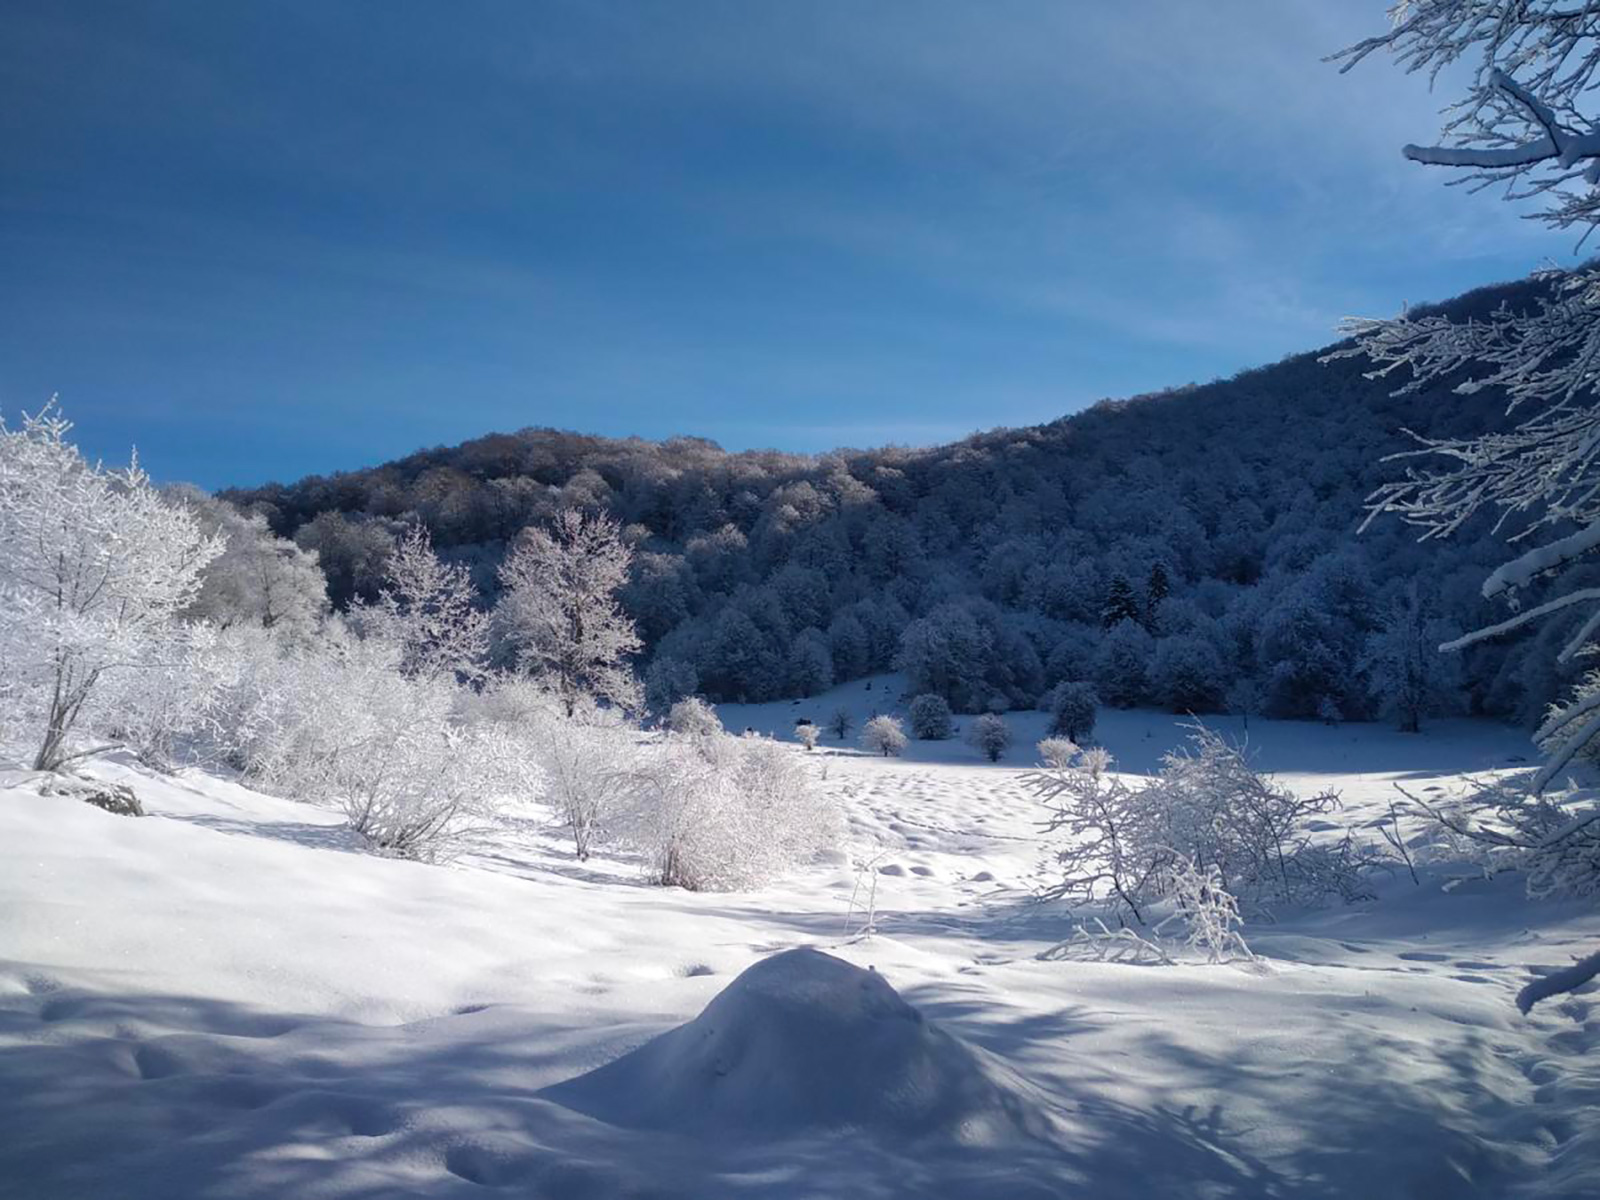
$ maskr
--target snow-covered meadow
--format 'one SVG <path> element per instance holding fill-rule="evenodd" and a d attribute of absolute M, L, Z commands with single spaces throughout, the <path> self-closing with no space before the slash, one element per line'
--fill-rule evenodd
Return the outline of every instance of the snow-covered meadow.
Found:
<path fill-rule="evenodd" d="M 119 753 L 89 761 L 86 775 L 132 784 L 149 815 L 129 820 L 39 789 L 18 771 L 0 796 L 0 1194 L 19 1197 L 537 1196 L 577 1197 L 1590 1196 L 1600 1178 L 1600 1021 L 1592 986 L 1519 1015 L 1513 997 L 1529 979 L 1592 948 L 1592 910 L 1577 900 L 1528 901 L 1516 876 L 1446 885 L 1448 863 L 1376 873 L 1372 900 L 1281 911 L 1244 927 L 1256 962 L 1162 966 L 1040 957 L 1070 930 L 1064 909 L 1032 899 L 1052 878 L 1041 803 L 1021 784 L 1046 716 L 1010 713 L 1015 745 L 994 765 L 960 740 L 911 743 L 904 757 L 872 757 L 829 736 L 812 752 L 792 740 L 796 716 L 893 709 L 899 681 L 877 676 L 805 702 L 722 708 L 729 729 L 775 733 L 844 810 L 843 849 L 755 891 L 699 893 L 650 885 L 643 862 L 611 848 L 580 863 L 553 812 L 533 806 L 508 814 L 450 866 L 367 854 L 335 810 L 251 791 L 216 770 L 157 775 Z M 1375 838 L 1398 782 L 1416 794 L 1443 795 L 1467 773 L 1525 769 L 1526 738 L 1497 724 L 1440 721 L 1418 736 L 1362 727 L 1252 720 L 1248 737 L 1258 764 L 1300 793 L 1336 787 L 1345 805 L 1327 824 Z M 1104 713 L 1096 735 L 1128 772 L 1147 772 L 1184 734 L 1173 717 L 1140 711 Z M 772 957 L 803 946 L 842 959 Z M 750 967 L 765 963 L 701 1016 Z"/>

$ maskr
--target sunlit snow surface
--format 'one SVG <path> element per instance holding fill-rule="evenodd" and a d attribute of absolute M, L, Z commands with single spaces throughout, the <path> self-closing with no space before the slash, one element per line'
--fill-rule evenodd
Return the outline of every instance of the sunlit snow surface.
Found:
<path fill-rule="evenodd" d="M 0 792 L 0 1196 L 38 1198 L 512 1196 L 572 1200 L 620 1197 L 1556 1197 L 1600 1195 L 1600 1008 L 1592 988 L 1519 1016 L 1512 999 L 1536 968 L 1562 967 L 1600 938 L 1591 905 L 1527 902 L 1512 878 L 1442 890 L 1443 870 L 1379 879 L 1377 901 L 1252 922 L 1246 933 L 1265 966 L 1139 966 L 1036 959 L 1065 932 L 1061 913 L 1029 903 L 1046 865 L 1037 806 L 1018 785 L 1044 718 L 1020 713 L 1012 752 L 992 767 L 962 743 L 914 744 L 906 760 L 871 759 L 828 738 L 809 760 L 848 811 L 847 853 L 758 892 L 701 896 L 646 886 L 639 863 L 612 856 L 577 864 L 540 812 L 523 814 L 454 867 L 422 866 L 359 854 L 333 815 L 193 770 L 167 779 L 112 760 L 92 771 L 132 783 L 152 815 L 131 820 L 17 787 Z M 1339 787 L 1357 829 L 1386 814 L 1395 780 L 1415 791 L 1451 787 L 1462 772 L 1513 768 L 1529 749 L 1516 731 L 1470 722 L 1439 723 L 1417 738 L 1382 729 L 1252 721 L 1257 761 L 1297 789 Z M 724 708 L 729 727 L 787 734 L 796 716 L 894 708 L 896 681 L 877 679 L 805 703 Z M 1170 716 L 1109 712 L 1098 734 L 1128 770 L 1145 770 L 1182 736 Z M 814 947 L 878 976 L 791 959 L 750 996 L 712 1001 L 750 967 L 793 947 Z M 847 906 L 875 881 L 876 937 L 846 938 Z"/>

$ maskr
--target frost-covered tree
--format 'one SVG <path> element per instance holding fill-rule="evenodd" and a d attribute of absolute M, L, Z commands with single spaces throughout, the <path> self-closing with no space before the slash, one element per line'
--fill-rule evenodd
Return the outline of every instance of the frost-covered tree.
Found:
<path fill-rule="evenodd" d="M 1215 870 L 1221 889 L 1254 905 L 1316 902 L 1332 896 L 1349 902 L 1366 894 L 1361 872 L 1373 857 L 1350 838 L 1338 843 L 1313 842 L 1308 835 L 1310 821 L 1339 807 L 1335 793 L 1300 797 L 1253 770 L 1241 751 L 1209 730 L 1195 726 L 1188 747 L 1167 754 L 1157 775 L 1141 785 L 1113 772 L 1111 756 L 1097 748 L 1070 757 L 1057 750 L 1044 768 L 1027 776 L 1028 786 L 1052 809 L 1048 830 L 1067 835 L 1057 855 L 1063 878 L 1046 894 L 1078 903 L 1110 903 L 1116 916 L 1146 923 L 1152 905 L 1173 893 L 1173 865 L 1184 859 L 1205 875 Z"/>
<path fill-rule="evenodd" d="M 531 740 L 535 761 L 542 774 L 544 797 L 554 806 L 571 835 L 578 860 L 587 860 L 596 842 L 630 810 L 639 789 L 637 734 L 611 711 L 589 709 L 573 719 L 552 711 L 532 724 Z"/>
<path fill-rule="evenodd" d="M 907 736 L 899 719 L 889 715 L 881 714 L 870 719 L 863 728 L 861 739 L 863 747 L 869 751 L 886 756 L 900 756 L 907 744 Z"/>
<path fill-rule="evenodd" d="M 369 628 L 393 640 L 402 648 L 401 671 L 412 675 L 473 681 L 482 677 L 489 648 L 489 616 L 476 606 L 476 592 L 465 567 L 444 564 L 434 552 L 429 534 L 421 526 L 412 526 L 401 536 L 384 568 L 384 584 L 375 603 L 358 603 L 352 606 L 352 619 L 359 628 Z"/>
<path fill-rule="evenodd" d="M 945 740 L 952 735 L 952 714 L 949 706 L 943 697 L 932 693 L 925 693 L 914 698 L 907 709 L 912 736 L 920 740 Z"/>
<path fill-rule="evenodd" d="M 998 762 L 1011 742 L 1011 732 L 1002 716 L 995 713 L 985 713 L 974 719 L 968 728 L 966 741 L 991 762 Z"/>
<path fill-rule="evenodd" d="M 1389 512 L 1422 529 L 1424 538 L 1446 538 L 1484 511 L 1521 551 L 1484 580 L 1483 596 L 1511 603 L 1512 616 L 1448 644 L 1456 649 L 1580 607 L 1590 614 L 1561 654 L 1569 658 L 1591 643 L 1600 625 L 1600 589 L 1573 584 L 1571 568 L 1600 544 L 1600 395 L 1593 363 L 1600 352 L 1600 267 L 1541 273 L 1543 292 L 1530 307 L 1503 306 L 1484 318 L 1462 321 L 1437 312 L 1347 323 L 1355 345 L 1335 356 L 1365 355 L 1375 363 L 1374 378 L 1407 373 L 1402 394 L 1448 379 L 1463 396 L 1489 389 L 1504 391 L 1515 426 L 1475 436 L 1421 439 L 1405 477 L 1382 486 L 1371 499 L 1368 521 Z M 1553 228 L 1591 233 L 1600 222 L 1600 148 L 1594 87 L 1600 74 L 1600 6 L 1589 0 L 1466 0 L 1396 5 L 1390 29 L 1340 53 L 1346 71 L 1378 51 L 1387 51 L 1408 71 L 1435 75 L 1459 67 L 1466 93 L 1448 108 L 1441 145 L 1404 147 L 1407 159 L 1452 170 L 1469 186 L 1498 185 L 1509 197 L 1542 201 L 1542 219 Z M 1569 719 L 1534 786 L 1541 788 L 1577 753 L 1600 737 L 1599 702 Z M 1548 599 L 1519 608 L 1521 597 L 1537 584 Z"/>
<path fill-rule="evenodd" d="M 326 581 L 315 553 L 272 533 L 262 515 L 242 513 L 229 503 L 185 484 L 166 489 L 165 495 L 193 510 L 203 532 L 224 539 L 224 550 L 201 571 L 201 588 L 183 616 L 208 622 L 221 631 L 240 623 L 255 624 L 293 638 L 310 638 L 328 608 Z"/>
<path fill-rule="evenodd" d="M 1438 648 L 1442 637 L 1415 585 L 1391 604 L 1380 629 L 1368 637 L 1363 667 L 1380 713 L 1394 720 L 1402 732 L 1420 732 L 1422 717 L 1455 707 L 1453 694 L 1459 685 L 1459 658 L 1442 656 Z"/>
<path fill-rule="evenodd" d="M 826 638 L 816 629 L 805 629 L 797 636 L 789 650 L 787 665 L 788 687 L 792 695 L 806 697 L 817 695 L 832 686 L 834 677 L 832 654 Z"/>
<path fill-rule="evenodd" d="M 670 655 L 657 655 L 645 672 L 643 682 L 645 705 L 653 712 L 658 714 L 667 711 L 678 701 L 693 694 L 699 686 L 698 672 L 692 663 Z"/>
<path fill-rule="evenodd" d="M 569 508 L 558 511 L 550 529 L 531 527 L 525 531 L 501 567 L 500 578 L 504 591 L 497 610 L 516 649 L 521 670 L 545 681 L 571 717 L 587 697 L 630 711 L 641 701 L 638 681 L 629 661 L 641 644 L 632 622 L 623 611 L 616 595 L 628 578 L 631 553 L 614 521 Z"/>
<path fill-rule="evenodd" d="M 1142 702 L 1148 694 L 1148 670 L 1154 649 L 1153 639 L 1135 620 L 1125 619 L 1118 622 L 1103 639 L 1095 658 L 1094 671 L 1098 694 L 1108 703 L 1118 707 L 1131 707 Z"/>
<path fill-rule="evenodd" d="M 906 674 L 910 689 L 941 695 L 958 711 L 973 711 L 983 705 L 990 693 L 985 680 L 994 658 L 994 641 L 991 633 L 977 618 L 971 608 L 962 604 L 945 604 L 907 626 L 902 636 L 895 666 Z"/>
<path fill-rule="evenodd" d="M 69 740 L 82 723 L 94 724 L 105 715 L 94 711 L 110 676 L 146 672 L 166 654 L 174 625 L 199 592 L 201 570 L 222 551 L 222 539 L 204 535 L 191 509 L 165 500 L 135 462 L 120 471 L 87 462 L 66 436 L 72 427 L 52 404 L 13 430 L 0 421 L 0 659 L 7 673 L 7 705 L 17 733 L 37 740 L 33 769 L 54 771 L 84 752 L 72 750 Z"/>
<path fill-rule="evenodd" d="M 1153 622 L 1162 604 L 1170 594 L 1171 588 L 1170 581 L 1165 565 L 1158 561 L 1152 565 L 1147 579 L 1145 595 L 1145 614 L 1147 621 Z"/>
<path fill-rule="evenodd" d="M 808 752 L 814 750 L 820 738 L 821 730 L 814 724 L 808 720 L 797 723 L 794 730 L 796 738 Z"/>
<path fill-rule="evenodd" d="M 1097 719 L 1098 697 L 1091 685 L 1081 682 L 1064 682 L 1054 689 L 1049 710 L 1050 720 L 1048 731 L 1051 736 L 1064 738 L 1079 745 L 1084 744 L 1092 734 Z"/>
<path fill-rule="evenodd" d="M 1227 666 L 1211 641 L 1197 635 L 1185 634 L 1161 639 L 1156 646 L 1150 669 L 1149 687 L 1161 703 L 1175 712 L 1203 713 L 1213 711 L 1222 705 L 1227 683 Z"/>

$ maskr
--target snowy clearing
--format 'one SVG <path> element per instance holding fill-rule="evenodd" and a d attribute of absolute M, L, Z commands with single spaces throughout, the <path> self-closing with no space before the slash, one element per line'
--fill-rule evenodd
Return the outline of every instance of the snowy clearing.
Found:
<path fill-rule="evenodd" d="M 1443 889 L 1444 874 L 1378 876 L 1374 901 L 1280 915 L 1246 929 L 1259 964 L 1154 966 L 1037 959 L 1068 927 L 1062 911 L 1029 900 L 1048 875 L 1039 804 L 1018 784 L 1045 717 L 1017 713 L 1013 748 L 993 766 L 962 742 L 912 743 L 906 758 L 870 758 L 829 738 L 805 760 L 845 805 L 849 852 L 756 892 L 699 894 L 647 885 L 639 864 L 605 853 L 581 864 L 543 812 L 510 821 L 451 867 L 362 854 L 336 813 L 255 793 L 197 769 L 162 778 L 128 761 L 97 759 L 87 773 L 132 784 L 150 816 L 127 820 L 61 797 L 41 797 L 15 772 L 0 799 L 0 1192 L 17 1197 L 521 1196 L 578 1197 L 1592 1196 L 1600 1176 L 1600 1021 L 1592 986 L 1520 1016 L 1514 996 L 1532 978 L 1593 950 L 1592 925 L 1581 902 L 1530 903 L 1513 877 Z M 1395 780 L 1423 793 L 1527 755 L 1516 731 L 1460 720 L 1412 737 L 1377 729 L 1253 721 L 1250 738 L 1262 764 L 1296 790 L 1339 788 L 1342 827 L 1385 818 Z M 722 708 L 728 726 L 788 734 L 796 715 L 848 705 L 866 715 L 895 685 L 879 677 L 804 703 Z M 1145 770 L 1182 736 L 1173 717 L 1107 711 L 1097 733 L 1128 770 Z M 749 967 L 771 964 L 700 1014 Z M 770 960 L 799 946 L 833 955 Z M 876 935 L 857 937 L 870 903 Z"/>

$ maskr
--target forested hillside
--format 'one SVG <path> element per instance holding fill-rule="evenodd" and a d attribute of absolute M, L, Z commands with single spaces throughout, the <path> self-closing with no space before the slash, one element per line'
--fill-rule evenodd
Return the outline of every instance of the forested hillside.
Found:
<path fill-rule="evenodd" d="M 237 507 L 263 515 L 272 532 L 318 554 L 334 605 L 375 595 L 396 533 L 420 520 L 445 556 L 466 564 L 488 600 L 509 541 L 566 506 L 604 510 L 623 525 L 636 554 L 624 598 L 645 642 L 644 674 L 653 703 L 695 690 L 722 701 L 803 696 L 869 672 L 903 668 L 914 690 L 941 692 L 959 711 L 1036 705 L 1059 682 L 1090 680 L 1106 703 L 1340 719 L 1462 710 L 1532 720 L 1563 686 L 1550 647 L 1503 641 L 1405 670 L 1408 654 L 1502 616 L 1478 596 L 1482 576 L 1504 557 L 1506 531 L 1472 526 L 1451 540 L 1417 545 L 1414 531 L 1389 518 L 1358 534 L 1367 493 L 1406 468 L 1381 458 L 1411 446 L 1404 429 L 1435 436 L 1481 432 L 1503 419 L 1504 400 L 1491 392 L 1464 399 L 1438 383 L 1414 395 L 1393 395 L 1402 380 L 1368 381 L 1364 361 L 1321 362 L 1314 352 L 1217 382 L 1100 405 L 1047 425 L 982 433 L 948 446 L 795 455 L 771 451 L 732 453 L 692 436 L 657 443 L 533 428 L 428 450 L 376 468 L 223 494 Z M 1459 317 L 1526 300 L 1522 284 L 1479 290 L 1444 307 Z M 1538 641 L 1555 645 L 1570 629 L 1559 621 L 1540 627 Z"/>

